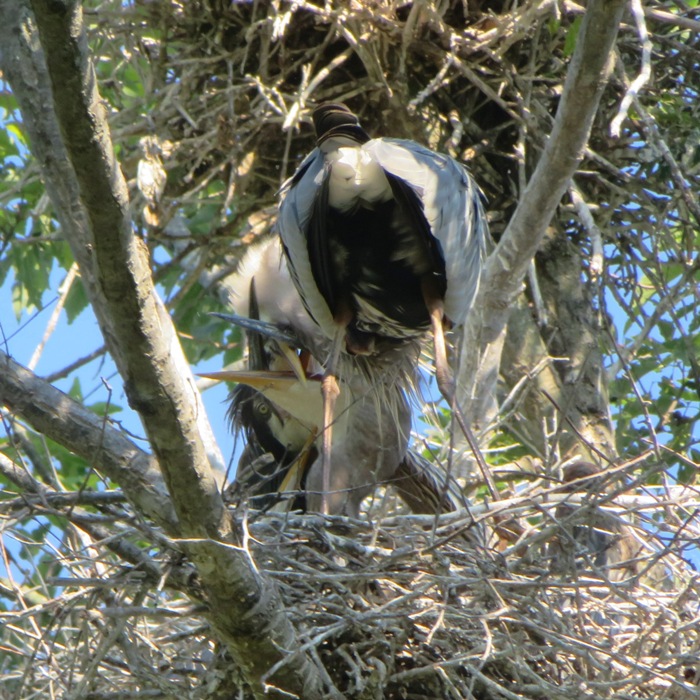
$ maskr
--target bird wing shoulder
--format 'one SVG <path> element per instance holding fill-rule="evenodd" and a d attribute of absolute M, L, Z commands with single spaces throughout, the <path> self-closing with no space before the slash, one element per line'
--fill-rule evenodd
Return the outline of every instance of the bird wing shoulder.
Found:
<path fill-rule="evenodd" d="M 309 313 L 326 334 L 332 333 L 333 321 L 327 302 L 319 291 L 312 266 L 313 262 L 309 252 L 310 223 L 317 207 L 317 203 L 327 173 L 322 152 L 316 148 L 303 162 L 293 177 L 286 182 L 281 191 L 277 228 L 282 241 L 291 276 L 302 300 Z"/>
<path fill-rule="evenodd" d="M 465 167 L 449 156 L 432 151 L 410 140 L 383 138 L 374 140 L 364 146 L 387 172 L 403 180 L 418 196 L 432 235 L 439 241 L 445 260 L 447 287 L 445 302 L 446 313 L 456 323 L 462 323 L 478 289 L 481 270 L 485 258 L 488 229 L 479 188 Z"/>
<path fill-rule="evenodd" d="M 284 228 L 283 233 L 292 228 L 297 228 L 303 231 L 311 214 L 314 200 L 321 186 L 324 175 L 324 158 L 322 152 L 317 148 L 306 157 L 293 176 L 286 181 L 280 190 L 280 216 L 284 221 Z"/>

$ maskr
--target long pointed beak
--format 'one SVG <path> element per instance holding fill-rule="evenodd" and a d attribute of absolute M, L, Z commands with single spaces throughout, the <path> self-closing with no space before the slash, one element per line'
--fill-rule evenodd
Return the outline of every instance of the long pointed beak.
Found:
<path fill-rule="evenodd" d="M 299 355 L 296 351 L 287 344 L 279 341 L 277 341 L 278 348 L 298 381 L 302 383 L 306 383 L 307 379 L 306 371 L 302 365 Z"/>
<path fill-rule="evenodd" d="M 213 311 L 210 315 L 217 317 L 243 328 L 249 331 L 256 332 L 266 337 L 276 340 L 281 343 L 285 343 L 290 346 L 297 347 L 302 346 L 299 340 L 293 333 L 280 329 L 276 324 L 233 314 L 226 314 Z"/>
<path fill-rule="evenodd" d="M 252 387 L 262 392 L 272 389 L 284 392 L 291 390 L 294 386 L 299 385 L 299 380 L 294 372 L 273 371 L 260 371 L 248 370 L 238 371 L 224 370 L 197 374 L 200 377 L 222 381 L 229 381 L 237 383 L 242 383 Z"/>
<path fill-rule="evenodd" d="M 305 383 L 307 378 L 298 353 L 292 348 L 301 347 L 299 339 L 292 333 L 281 329 L 275 324 L 234 314 L 226 314 L 215 312 L 210 314 L 239 326 L 250 332 L 256 333 L 276 341 L 279 351 L 291 370 L 300 382 Z M 238 381 L 233 378 L 228 381 Z"/>

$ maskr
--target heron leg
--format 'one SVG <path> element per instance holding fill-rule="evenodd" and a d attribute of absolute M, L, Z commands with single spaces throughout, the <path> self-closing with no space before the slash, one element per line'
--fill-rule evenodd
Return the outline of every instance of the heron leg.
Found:
<path fill-rule="evenodd" d="M 322 461 L 322 501 L 321 510 L 323 514 L 329 514 L 329 500 L 331 465 L 332 433 L 332 425 L 334 418 L 336 400 L 340 392 L 337 377 L 337 367 L 341 350 L 345 339 L 346 324 L 337 329 L 336 334 L 332 342 L 330 357 L 324 375 L 322 382 L 323 410 L 322 445 L 321 457 Z"/>
<path fill-rule="evenodd" d="M 455 393 L 454 376 L 448 364 L 443 322 L 444 320 L 444 310 L 442 301 L 439 299 L 426 299 L 428 306 L 434 343 L 435 365 L 436 377 L 438 388 L 445 399 L 452 405 Z"/>
<path fill-rule="evenodd" d="M 456 399 L 456 390 L 455 379 L 447 360 L 446 346 L 444 332 L 444 309 L 442 301 L 426 294 L 426 302 L 429 311 L 434 342 L 436 379 L 439 390 L 448 403 L 471 449 L 491 496 L 495 500 L 499 500 L 499 494 L 489 468 L 482 455 L 477 442 Z"/>

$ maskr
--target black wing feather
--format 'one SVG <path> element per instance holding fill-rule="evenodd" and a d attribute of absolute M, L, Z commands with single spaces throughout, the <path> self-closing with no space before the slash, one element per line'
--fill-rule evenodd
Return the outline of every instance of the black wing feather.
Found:
<path fill-rule="evenodd" d="M 421 260 L 420 266 L 415 267 L 414 271 L 420 278 L 429 278 L 436 286 L 436 290 L 442 298 L 446 292 L 446 275 L 444 254 L 440 242 L 433 234 L 424 212 L 423 206 L 418 196 L 414 191 L 404 180 L 385 171 L 386 176 L 392 189 L 394 197 L 401 212 L 410 222 L 411 237 L 403 244 L 418 247 L 416 258 Z"/>
<path fill-rule="evenodd" d="M 313 211 L 310 220 L 307 233 L 307 249 L 311 268 L 317 287 L 327 303 L 332 315 L 337 314 L 340 293 L 339 283 L 331 253 L 330 240 L 327 229 L 328 222 L 329 174 L 326 175 L 313 205 Z"/>

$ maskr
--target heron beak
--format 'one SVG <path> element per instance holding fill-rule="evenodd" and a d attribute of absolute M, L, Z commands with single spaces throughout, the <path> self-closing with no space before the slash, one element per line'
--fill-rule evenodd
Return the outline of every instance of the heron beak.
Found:
<path fill-rule="evenodd" d="M 226 314 L 215 312 L 210 314 L 243 328 L 247 331 L 257 333 L 265 337 L 275 340 L 282 356 L 289 368 L 300 382 L 305 383 L 307 378 L 298 353 L 293 348 L 302 346 L 299 340 L 293 333 L 281 329 L 275 324 L 234 314 Z M 228 381 L 238 381 L 233 378 Z"/>
<path fill-rule="evenodd" d="M 297 380 L 302 383 L 306 383 L 307 379 L 307 376 L 298 353 L 294 349 L 284 342 L 277 341 L 278 347 L 283 357 L 286 361 Z"/>
<path fill-rule="evenodd" d="M 243 383 L 263 393 L 271 389 L 277 391 L 286 392 L 299 385 L 299 380 L 295 373 L 283 371 L 264 371 L 246 370 L 240 371 L 225 370 L 198 374 L 199 377 L 222 381 L 228 381 L 236 383 Z"/>
<path fill-rule="evenodd" d="M 270 390 L 286 392 L 299 385 L 299 380 L 294 372 L 272 372 L 252 370 L 222 370 L 218 372 L 204 372 L 197 374 L 198 377 L 217 380 L 221 382 L 234 382 L 238 384 L 245 384 L 264 393 Z M 304 377 L 304 383 L 310 380 L 320 382 L 320 377 Z"/>
<path fill-rule="evenodd" d="M 222 319 L 240 327 L 248 331 L 256 332 L 264 336 L 293 347 L 300 347 L 301 344 L 298 338 L 292 333 L 281 329 L 275 324 L 234 314 L 226 314 L 217 312 L 213 312 L 209 314 Z"/>

